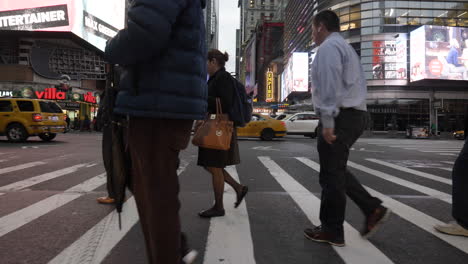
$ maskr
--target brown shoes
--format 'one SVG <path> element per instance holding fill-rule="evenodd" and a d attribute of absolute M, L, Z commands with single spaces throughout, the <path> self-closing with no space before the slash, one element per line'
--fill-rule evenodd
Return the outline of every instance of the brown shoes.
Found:
<path fill-rule="evenodd" d="M 103 204 L 111 204 L 115 203 L 115 200 L 113 198 L 107 197 L 99 197 L 98 199 L 97 197 L 97 202 Z"/>
<path fill-rule="evenodd" d="M 345 242 L 343 238 L 340 238 L 333 234 L 323 231 L 321 227 L 319 225 L 318 227 L 308 228 L 304 230 L 304 236 L 308 239 L 316 242 L 327 243 L 331 245 L 339 247 L 343 247 L 345 246 Z"/>
<path fill-rule="evenodd" d="M 361 230 L 361 234 L 364 238 L 368 238 L 374 234 L 380 226 L 380 225 L 386 221 L 391 213 L 391 210 L 383 206 L 379 206 L 379 207 L 375 209 L 373 213 L 367 217 L 365 225 L 362 231 Z"/>

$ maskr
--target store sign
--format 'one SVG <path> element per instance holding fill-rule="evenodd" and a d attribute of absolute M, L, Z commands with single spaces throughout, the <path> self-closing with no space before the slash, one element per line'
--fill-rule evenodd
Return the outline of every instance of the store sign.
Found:
<path fill-rule="evenodd" d="M 84 97 L 84 101 L 90 103 L 96 104 L 96 97 L 94 96 L 93 95 L 91 92 L 87 92 L 83 97 Z"/>
<path fill-rule="evenodd" d="M 79 110 L 80 108 L 80 103 L 74 102 L 60 102 L 58 103 L 61 107 L 62 108 L 66 110 Z"/>
<path fill-rule="evenodd" d="M 267 102 L 271 102 L 273 99 L 273 72 L 269 71 L 267 73 L 267 83 L 266 96 L 266 100 Z"/>
<path fill-rule="evenodd" d="M 56 5 L 58 6 L 53 6 L 33 8 L 23 9 L 11 11 L 6 11 L 0 12 L 0 29 L 17 30 L 29 30 L 51 28 L 51 27 L 68 26 L 69 24 L 69 19 L 68 14 L 67 5 Z"/>
<path fill-rule="evenodd" d="M 66 98 L 66 93 L 64 92 L 57 91 L 57 89 L 55 88 L 47 88 L 43 90 L 45 91 L 35 91 L 36 97 L 39 99 L 58 100 L 65 100 Z"/>
<path fill-rule="evenodd" d="M 100 50 L 104 50 L 108 40 L 117 34 L 118 30 L 124 28 L 125 20 L 125 5 L 127 1 L 123 0 L 17 0 L 0 0 L 0 30 L 42 31 L 61 32 L 71 32 L 86 41 Z"/>
<path fill-rule="evenodd" d="M 13 92 L 12 91 L 8 91 L 0 90 L 0 97 L 11 97 L 13 96 Z"/>

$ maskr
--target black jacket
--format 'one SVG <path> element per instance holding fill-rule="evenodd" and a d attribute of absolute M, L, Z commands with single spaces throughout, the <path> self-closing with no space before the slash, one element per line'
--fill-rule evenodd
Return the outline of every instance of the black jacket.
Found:
<path fill-rule="evenodd" d="M 210 77 L 208 84 L 208 113 L 216 113 L 216 98 L 220 98 L 221 102 L 222 110 L 223 113 L 228 113 L 233 106 L 234 100 L 234 91 L 235 87 L 230 74 L 223 68 Z"/>

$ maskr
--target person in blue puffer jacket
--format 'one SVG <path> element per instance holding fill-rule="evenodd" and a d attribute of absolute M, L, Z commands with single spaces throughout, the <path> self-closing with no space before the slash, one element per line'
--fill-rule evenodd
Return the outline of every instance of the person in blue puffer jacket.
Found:
<path fill-rule="evenodd" d="M 117 113 L 129 116 L 129 143 L 133 169 L 132 174 L 133 190 L 146 243 L 149 263 L 179 264 L 192 262 L 186 258 L 181 239 L 179 212 L 180 204 L 178 197 L 179 185 L 177 174 L 179 152 L 187 147 L 190 137 L 193 120 L 200 120 L 204 118 L 207 110 L 207 75 L 205 33 L 203 10 L 206 5 L 205 0 L 134 0 L 128 10 L 127 26 L 108 42 L 105 51 L 105 59 L 112 64 L 118 64 L 124 68 L 114 110 Z"/>

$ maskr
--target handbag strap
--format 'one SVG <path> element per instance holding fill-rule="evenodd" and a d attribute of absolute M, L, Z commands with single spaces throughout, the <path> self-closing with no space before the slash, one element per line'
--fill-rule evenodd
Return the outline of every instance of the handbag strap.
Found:
<path fill-rule="evenodd" d="M 218 115 L 222 114 L 222 108 L 221 101 L 219 97 L 217 97 L 216 100 L 216 114 Z"/>

